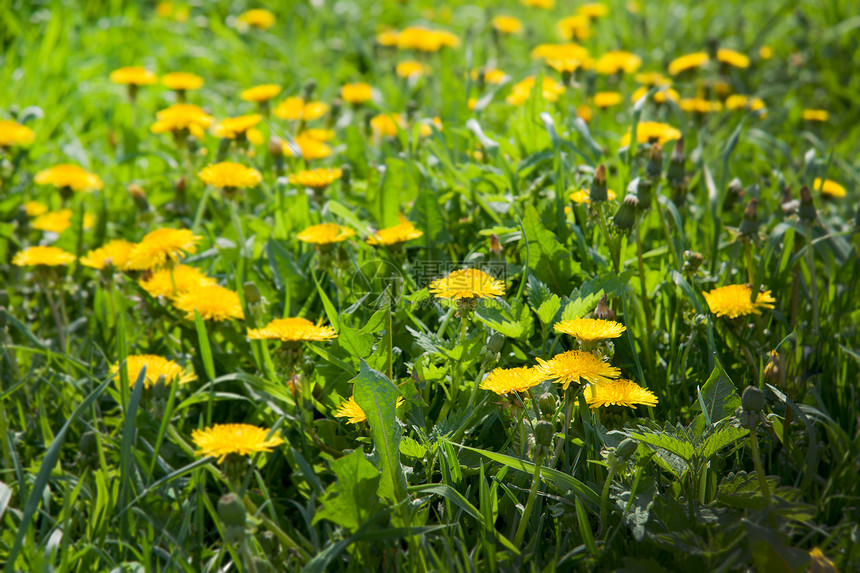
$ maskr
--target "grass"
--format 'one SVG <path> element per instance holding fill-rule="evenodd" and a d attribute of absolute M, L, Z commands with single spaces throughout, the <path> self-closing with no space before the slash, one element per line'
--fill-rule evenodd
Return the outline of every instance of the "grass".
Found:
<path fill-rule="evenodd" d="M 514 85 L 529 75 L 560 82 L 561 75 L 528 55 L 537 44 L 558 42 L 555 25 L 577 7 L 542 10 L 511 3 L 299 3 L 273 9 L 277 24 L 268 30 L 239 30 L 235 18 L 248 6 L 175 4 L 188 20 L 135 2 L 15 3 L 0 6 L 0 119 L 16 119 L 36 132 L 33 144 L 0 148 L 0 561 L 7 571 L 424 570 L 803 570 L 813 564 L 846 572 L 857 567 L 858 462 L 858 235 L 858 19 L 850 1 L 678 3 L 636 13 L 615 1 L 582 42 L 593 57 L 618 48 L 642 57 L 642 70 L 663 71 L 676 56 L 722 46 L 751 56 L 749 69 L 710 65 L 671 79 L 681 98 L 717 99 L 717 79 L 735 93 L 763 98 L 766 114 L 743 110 L 698 114 L 649 98 L 634 106 L 635 74 L 602 76 L 582 69 L 555 103 L 534 89 L 520 106 L 505 102 Z M 175 94 L 162 86 L 142 86 L 133 102 L 108 77 L 126 65 L 200 74 L 206 85 L 187 97 L 219 120 L 257 111 L 239 92 L 265 82 L 284 87 L 276 101 L 309 91 L 330 110 L 306 126 L 333 129 L 332 157 L 308 161 L 271 153 L 269 138 L 294 138 L 303 126 L 271 116 L 258 125 L 261 144 L 228 144 L 208 132 L 186 149 L 171 136 L 149 133 L 157 111 L 175 103 Z M 163 227 L 192 229 L 201 239 L 184 261 L 238 295 L 244 320 L 210 320 L 199 309 L 187 317 L 167 297 L 152 297 L 140 284 L 152 271 L 14 265 L 13 257 L 33 245 L 52 244 L 79 257 L 115 238 L 134 242 Z M 546 375 L 533 387 L 501 396 L 478 386 L 494 369 L 530 366 L 574 348 L 597 355 L 658 398 L 655 406 L 589 408 L 588 389 L 574 382 L 567 391 Z M 191 433 L 222 423 L 254 424 L 284 443 L 249 456 L 202 457 Z M 505 295 L 472 305 L 435 298 L 429 281 L 471 264 L 503 279 Z M 375 33 L 416 24 L 452 31 L 462 45 L 427 54 L 378 46 Z M 733 283 L 771 292 L 774 307 L 734 319 L 714 314 L 701 293 Z M 337 331 L 332 341 L 289 343 L 249 339 L 246 332 L 281 317 L 303 317 Z M 579 341 L 552 328 L 559 321 L 593 316 L 602 296 L 626 332 L 609 342 Z M 203 183 L 196 174 L 220 156 L 259 169 L 263 182 L 233 196 Z M 76 163 L 103 179 L 103 190 L 63 199 L 55 188 L 33 182 L 37 173 L 59 163 Z M 187 384 L 146 384 L 144 374 L 116 367 L 138 353 L 167 357 L 195 375 Z M 621 136 L 648 121 L 666 122 L 684 134 L 683 155 L 673 162 L 677 141 L 621 147 Z M 306 168 L 343 167 L 343 177 L 321 192 L 310 192 L 278 176 Z M 400 247 L 376 248 L 363 241 L 374 230 L 399 224 L 401 214 L 424 234 Z M 23 209 L 29 200 L 72 211 L 68 229 L 42 233 Z M 322 249 L 296 239 L 301 230 L 332 221 L 357 235 Z M 569 194 L 592 187 L 599 164 L 617 198 L 605 204 L 575 204 Z M 376 91 L 372 102 L 334 107 L 341 84 L 366 80 Z M 400 113 L 404 123 L 393 137 L 373 136 L 369 121 L 379 113 Z M 496 38 L 489 20 L 502 12 L 522 19 L 524 34 Z M 396 62 L 416 58 L 433 72 L 408 82 L 393 73 Z M 509 74 L 505 85 L 483 85 L 467 71 L 491 64 Z M 589 102 L 597 91 L 618 91 L 623 103 L 602 111 Z M 336 412 L 353 395 L 367 420 L 352 424 Z M 816 177 L 841 183 L 847 196 L 828 198 L 814 184 Z M 803 109 L 828 110 L 827 122 L 803 121 Z M 809 187 L 814 215 L 799 201 L 803 185 Z M 624 197 L 642 206 L 624 222 Z M 578 117 L 585 103 L 594 115 L 587 124 Z M 419 133 L 436 116 L 444 127 Z"/>

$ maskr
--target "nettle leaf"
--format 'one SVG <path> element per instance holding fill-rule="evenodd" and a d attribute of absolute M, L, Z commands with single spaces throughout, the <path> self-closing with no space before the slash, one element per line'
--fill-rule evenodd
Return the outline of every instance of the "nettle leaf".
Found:
<path fill-rule="evenodd" d="M 712 425 L 734 414 L 735 410 L 741 405 L 741 400 L 732 381 L 725 372 L 718 360 L 709 378 L 701 389 L 701 395 L 708 415 L 701 414 L 696 418 L 691 426 L 694 434 L 701 435 L 709 424 Z M 701 411 L 702 407 L 697 401 L 692 407 L 692 411 Z"/>
<path fill-rule="evenodd" d="M 528 306 L 517 300 L 511 305 L 499 300 L 498 308 L 487 306 L 479 308 L 475 314 L 476 318 L 494 330 L 510 338 L 525 340 L 529 338 L 533 331 L 534 320 Z"/>
<path fill-rule="evenodd" d="M 379 471 L 366 457 L 360 449 L 331 463 L 331 468 L 337 477 L 337 481 L 331 485 L 320 499 L 321 506 L 314 515 L 313 524 L 326 519 L 352 532 L 356 531 L 360 525 L 378 509 L 378 499 L 376 494 L 381 476 Z"/>
<path fill-rule="evenodd" d="M 552 323 L 560 307 L 561 300 L 558 296 L 553 294 L 551 298 L 543 302 L 538 309 L 537 312 L 538 317 L 544 325 L 548 325 Z"/>
<path fill-rule="evenodd" d="M 531 273 L 528 278 L 528 285 L 527 294 L 529 305 L 536 311 L 543 303 L 551 298 L 553 294 L 550 288 L 543 282 Z"/>
<path fill-rule="evenodd" d="M 412 458 L 419 459 L 423 458 L 427 452 L 427 448 L 412 438 L 404 435 L 401 440 L 399 448 L 402 455 Z"/>
<path fill-rule="evenodd" d="M 565 306 L 561 316 L 561 320 L 572 320 L 580 318 L 595 308 L 600 299 L 604 293 L 603 289 L 568 302 Z"/>
<path fill-rule="evenodd" d="M 637 493 L 631 501 L 631 492 L 626 490 L 612 496 L 617 506 L 624 514 L 624 521 L 630 530 L 637 542 L 644 539 L 646 532 L 646 525 L 649 519 L 651 509 L 654 503 L 654 497 L 655 493 L 652 488 L 652 491 L 645 491 Z"/>
<path fill-rule="evenodd" d="M 745 437 L 750 432 L 746 429 L 730 425 L 726 425 L 707 437 L 702 443 L 697 446 L 697 454 L 701 460 L 708 460 L 719 451 Z"/>
<path fill-rule="evenodd" d="M 629 436 L 641 442 L 666 451 L 679 457 L 686 462 L 689 462 L 696 453 L 696 449 L 683 428 L 676 430 L 667 424 L 667 428 L 661 432 L 654 432 L 639 425 L 640 432 L 633 431 L 629 432 Z"/>
<path fill-rule="evenodd" d="M 571 290 L 571 278 L 580 273 L 580 265 L 573 258 L 572 253 L 561 244 L 553 233 L 545 228 L 535 207 L 531 205 L 526 205 L 523 221 L 523 225 L 528 243 L 528 266 L 531 272 L 542 281 L 546 283 L 557 294 L 568 294 Z"/>
<path fill-rule="evenodd" d="M 370 427 L 375 449 L 382 467 L 382 478 L 379 484 L 379 495 L 389 501 L 400 502 L 406 498 L 406 480 L 404 471 L 400 461 L 400 451 L 399 447 L 402 435 L 402 428 L 396 417 L 395 405 L 400 393 L 394 384 L 381 373 L 370 368 L 365 361 L 361 360 L 359 373 L 354 382 L 354 397 L 356 402 L 366 415 Z"/>

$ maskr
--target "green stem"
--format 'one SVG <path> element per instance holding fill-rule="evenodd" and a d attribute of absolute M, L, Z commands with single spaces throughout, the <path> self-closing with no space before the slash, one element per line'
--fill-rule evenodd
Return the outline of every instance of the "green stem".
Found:
<path fill-rule="evenodd" d="M 756 437 L 754 431 L 750 431 L 748 438 L 752 452 L 753 459 L 760 486 L 767 505 L 770 505 L 771 501 L 769 488 L 761 461 Z"/>
<path fill-rule="evenodd" d="M 599 215 L 598 220 L 606 242 L 609 248 L 612 262 L 616 274 L 620 273 L 620 254 L 609 232 L 608 226 L 603 209 L 603 205 L 602 202 L 597 204 L 596 208 Z"/>
<path fill-rule="evenodd" d="M 486 365 L 482 364 L 478 375 L 474 382 L 472 390 L 469 399 L 467 407 L 469 410 L 472 406 L 477 396 L 480 384 L 486 371 Z"/>
<path fill-rule="evenodd" d="M 597 536 L 599 537 L 603 531 L 608 530 L 608 502 L 611 483 L 615 473 L 615 469 L 614 465 L 610 465 L 607 477 L 604 483 L 601 499 L 601 506 L 600 527 Z"/>
<path fill-rule="evenodd" d="M 637 220 L 636 227 L 637 256 L 640 281 L 642 293 L 642 304 L 646 320 L 647 333 L 646 344 L 646 351 L 648 356 L 651 356 L 649 340 L 653 332 L 653 323 L 651 315 L 651 311 L 649 301 L 643 256 L 643 251 L 641 239 L 641 220 Z"/>
<path fill-rule="evenodd" d="M 815 263 L 811 226 L 807 226 L 806 230 L 807 240 L 807 249 L 808 263 L 810 275 L 812 295 L 813 327 L 813 333 L 819 333 L 819 318 L 818 295 L 818 290 Z"/>

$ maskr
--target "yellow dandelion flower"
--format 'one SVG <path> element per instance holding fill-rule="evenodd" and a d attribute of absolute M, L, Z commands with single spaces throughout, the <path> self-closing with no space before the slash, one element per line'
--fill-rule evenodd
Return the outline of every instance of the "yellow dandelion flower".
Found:
<path fill-rule="evenodd" d="M 90 251 L 80 259 L 80 263 L 85 266 L 99 270 L 101 270 L 111 266 L 118 269 L 123 269 L 128 261 L 135 244 L 121 239 L 110 241 L 103 246 Z"/>
<path fill-rule="evenodd" d="M 550 59 L 545 61 L 546 64 L 561 74 L 572 73 L 579 69 L 582 63 L 580 60 L 574 59 Z"/>
<path fill-rule="evenodd" d="M 443 131 L 443 125 L 441 120 L 438 116 L 431 119 L 427 119 L 420 122 L 419 127 L 419 133 L 420 137 L 425 138 L 431 136 L 434 128 L 439 131 Z"/>
<path fill-rule="evenodd" d="M 241 188 L 253 188 L 262 182 L 262 174 L 257 170 L 238 163 L 230 162 L 220 162 L 220 163 L 209 165 L 199 172 L 198 176 L 206 183 L 218 188 L 228 188 L 232 189 Z"/>
<path fill-rule="evenodd" d="M 814 547 L 809 553 L 811 561 L 808 571 L 812 573 L 838 573 L 838 570 L 833 562 L 823 553 L 819 547 Z"/>
<path fill-rule="evenodd" d="M 186 129 L 197 138 L 202 138 L 204 134 L 204 130 L 210 127 L 215 119 L 196 105 L 184 104 L 175 104 L 156 113 L 157 120 L 152 125 L 150 129 L 152 133 L 162 133 L 180 131 Z"/>
<path fill-rule="evenodd" d="M 160 356 L 144 354 L 145 355 L 130 355 L 126 357 L 125 366 L 130 387 L 134 386 L 141 372 L 145 366 L 144 388 L 151 388 L 163 375 L 165 384 L 177 383 L 182 384 L 192 381 L 197 378 L 194 373 L 188 371 L 175 362 Z M 113 364 L 111 371 L 119 382 L 120 364 Z"/>
<path fill-rule="evenodd" d="M 47 212 L 37 217 L 31 222 L 30 226 L 35 229 L 48 232 L 61 233 L 70 227 L 73 214 L 72 209 L 61 209 L 63 210 Z"/>
<path fill-rule="evenodd" d="M 680 97 L 678 92 L 673 89 L 667 87 L 664 87 L 653 94 L 653 98 L 656 103 L 661 104 L 669 101 L 680 102 Z M 648 87 L 642 86 L 637 89 L 632 95 L 631 100 L 634 103 L 646 95 L 648 91 Z"/>
<path fill-rule="evenodd" d="M 759 50 L 759 56 L 762 60 L 766 60 L 772 58 L 773 54 L 773 49 L 769 46 L 762 46 Z"/>
<path fill-rule="evenodd" d="M 578 14 L 561 19 L 557 24 L 557 29 L 560 36 L 564 39 L 569 40 L 575 38 L 580 41 L 588 39 L 591 35 L 591 20 L 586 16 Z"/>
<path fill-rule="evenodd" d="M 606 382 L 620 376 L 620 370 L 610 365 L 588 352 L 572 350 L 557 355 L 548 361 L 537 358 L 538 364 L 537 368 L 544 379 L 551 380 L 561 384 L 565 391 L 571 383 L 580 384 L 582 378 L 594 384 Z"/>
<path fill-rule="evenodd" d="M 649 86 L 663 86 L 667 87 L 672 85 L 672 80 L 668 78 L 659 72 L 652 71 L 650 72 L 643 72 L 635 75 L 634 78 L 637 83 Z"/>
<path fill-rule="evenodd" d="M 36 183 L 46 185 L 50 184 L 58 188 L 67 188 L 81 192 L 85 191 L 100 190 L 104 187 L 102 181 L 97 175 L 88 172 L 79 166 L 68 164 L 60 164 L 38 173 L 34 179 Z"/>
<path fill-rule="evenodd" d="M 433 30 L 421 27 L 409 27 L 399 32 L 396 44 L 399 50 L 406 50 L 408 49 L 425 52 L 435 52 L 444 47 L 457 47 L 460 43 L 459 39 L 453 34 L 447 31 Z"/>
<path fill-rule="evenodd" d="M 721 48 L 716 53 L 717 60 L 728 65 L 739 68 L 748 68 L 750 64 L 750 59 L 745 55 L 729 49 Z"/>
<path fill-rule="evenodd" d="M 0 120 L 0 148 L 5 147 L 29 145 L 35 140 L 35 133 L 31 129 L 12 120 Z"/>
<path fill-rule="evenodd" d="M 377 43 L 383 46 L 392 47 L 397 45 L 399 36 L 399 32 L 392 30 L 384 30 L 376 35 L 375 39 Z"/>
<path fill-rule="evenodd" d="M 262 452 L 270 452 L 275 447 L 284 443 L 284 439 L 276 435 L 268 437 L 270 430 L 247 424 L 217 424 L 203 430 L 195 429 L 192 433 L 192 440 L 197 447 L 197 455 L 216 457 L 220 463 L 229 455 L 233 454 L 245 456 Z"/>
<path fill-rule="evenodd" d="M 332 154 L 332 149 L 323 142 L 318 140 L 304 132 L 293 138 L 293 142 L 283 142 L 282 147 L 283 153 L 288 156 L 299 156 L 308 161 L 326 158 Z"/>
<path fill-rule="evenodd" d="M 584 122 L 590 123 L 593 117 L 593 113 L 591 109 L 586 105 L 581 105 L 577 107 L 577 114 Z"/>
<path fill-rule="evenodd" d="M 429 292 L 437 298 L 446 299 L 492 298 L 504 295 L 506 290 L 504 282 L 496 279 L 484 272 L 477 269 L 468 268 L 455 271 L 442 278 L 432 281 L 429 286 Z"/>
<path fill-rule="evenodd" d="M 258 114 L 252 114 L 224 119 L 215 125 L 213 129 L 214 135 L 221 138 L 234 139 L 239 135 L 246 134 L 252 128 L 262 121 L 262 115 Z"/>
<path fill-rule="evenodd" d="M 703 114 L 717 112 L 722 109 L 722 104 L 718 101 L 712 101 L 701 98 L 687 98 L 680 100 L 679 107 L 684 111 Z"/>
<path fill-rule="evenodd" d="M 361 82 L 342 85 L 340 92 L 342 100 L 352 104 L 362 104 L 372 99 L 372 88 L 369 84 Z"/>
<path fill-rule="evenodd" d="M 430 68 L 423 63 L 409 60 L 398 63 L 395 70 L 398 77 L 404 78 L 419 77 L 430 73 Z"/>
<path fill-rule="evenodd" d="M 37 201 L 27 201 L 24 205 L 25 212 L 27 216 L 32 217 L 36 217 L 48 211 L 48 206 L 44 204 Z"/>
<path fill-rule="evenodd" d="M 728 285 L 702 293 L 712 313 L 719 317 L 735 318 L 754 314 L 760 316 L 762 308 L 770 309 L 774 308 L 775 299 L 771 295 L 771 290 L 758 294 L 754 303 L 751 299 L 752 290 L 749 285 Z"/>
<path fill-rule="evenodd" d="M 802 119 L 806 121 L 827 122 L 829 118 L 829 114 L 827 110 L 811 109 L 804 109 L 802 113 Z"/>
<path fill-rule="evenodd" d="M 321 142 L 326 142 L 332 140 L 335 136 L 335 132 L 332 130 L 316 128 L 311 128 L 313 129 L 308 129 L 302 132 L 302 135 Z"/>
<path fill-rule="evenodd" d="M 594 19 L 607 16 L 609 12 L 609 7 L 601 3 L 590 3 L 582 5 L 577 9 L 577 13 L 592 19 Z"/>
<path fill-rule="evenodd" d="M 395 226 L 381 229 L 366 238 L 366 242 L 371 245 L 378 246 L 390 246 L 399 245 L 413 239 L 423 236 L 423 231 L 416 229 L 412 223 L 408 221 L 404 221 Z"/>
<path fill-rule="evenodd" d="M 288 318 L 274 319 L 263 328 L 247 330 L 247 338 L 254 340 L 278 340 L 286 342 L 309 341 L 326 341 L 336 338 L 338 334 L 329 326 L 319 326 L 304 318 L 294 317 Z"/>
<path fill-rule="evenodd" d="M 373 117 L 370 121 L 371 129 L 375 137 L 395 137 L 400 128 L 404 127 L 404 123 L 400 114 L 379 114 Z"/>
<path fill-rule="evenodd" d="M 216 279 L 206 275 L 197 268 L 179 264 L 170 269 L 166 268 L 160 269 L 151 274 L 148 278 L 139 280 L 140 286 L 151 296 L 156 298 L 160 296 L 173 300 L 186 293 L 199 287 L 217 285 Z"/>
<path fill-rule="evenodd" d="M 12 261 L 13 265 L 24 267 L 29 266 L 63 266 L 73 262 L 77 259 L 74 255 L 54 246 L 34 246 L 25 249 L 15 254 Z"/>
<path fill-rule="evenodd" d="M 526 367 L 518 367 L 516 368 L 497 368 L 490 372 L 480 384 L 480 388 L 486 390 L 491 391 L 499 395 L 503 395 L 514 392 L 524 393 L 530 388 L 540 383 L 543 379 L 540 372 L 536 368 Z"/>
<path fill-rule="evenodd" d="M 581 204 L 590 204 L 590 192 L 586 189 L 580 189 L 580 190 L 570 194 L 570 198 L 574 203 Z M 617 196 L 613 190 L 607 190 L 607 197 L 609 201 L 615 200 Z"/>
<path fill-rule="evenodd" d="M 232 319 L 244 319 L 244 314 L 239 296 L 236 292 L 217 285 L 194 286 L 184 293 L 178 295 L 173 302 L 175 307 L 180 311 L 184 312 L 187 320 L 194 320 L 196 310 L 203 320 L 225 321 Z"/>
<path fill-rule="evenodd" d="M 634 408 L 638 405 L 655 406 L 658 402 L 658 398 L 654 393 L 630 380 L 618 379 L 602 383 L 589 385 L 584 391 L 584 396 L 590 408 L 595 409 L 600 407 L 619 406 Z"/>
<path fill-rule="evenodd" d="M 672 140 L 676 140 L 681 137 L 681 133 L 673 127 L 663 123 L 662 122 L 639 122 L 637 126 L 637 143 L 657 143 L 662 146 L 667 142 Z M 621 146 L 624 147 L 630 145 L 631 135 L 629 130 L 621 139 Z"/>
<path fill-rule="evenodd" d="M 350 397 L 349 399 L 343 400 L 335 414 L 336 417 L 347 418 L 347 423 L 357 424 L 366 421 L 366 416 L 364 412 L 354 399 L 354 397 Z M 404 399 L 399 396 L 394 407 L 397 408 L 404 403 Z"/>
<path fill-rule="evenodd" d="M 593 98 L 594 105 L 602 109 L 605 109 L 620 104 L 622 101 L 622 97 L 620 93 L 616 92 L 597 92 Z"/>
<path fill-rule="evenodd" d="M 512 105 L 521 105 L 527 101 L 533 89 L 536 79 L 532 76 L 526 78 L 512 87 L 511 94 L 507 96 L 506 101 Z M 554 102 L 558 100 L 559 96 L 566 91 L 564 85 L 550 78 L 544 76 L 541 87 L 541 93 L 543 98 L 550 102 Z"/>
<path fill-rule="evenodd" d="M 152 231 L 143 237 L 141 242 L 136 244 L 129 257 L 125 268 L 131 270 L 144 270 L 153 269 L 165 265 L 169 261 L 176 264 L 179 259 L 187 254 L 196 252 L 196 243 L 202 238 L 194 235 L 192 230 L 163 228 Z"/>
<path fill-rule="evenodd" d="M 280 93 L 282 88 L 280 86 L 273 84 L 263 84 L 245 90 L 241 92 L 240 96 L 242 100 L 259 103 L 268 101 L 274 98 Z"/>
<path fill-rule="evenodd" d="M 846 196 L 847 192 L 845 188 L 837 182 L 830 180 L 823 180 L 820 178 L 815 178 L 813 185 L 813 190 L 820 190 L 822 194 L 832 198 L 842 198 Z"/>
<path fill-rule="evenodd" d="M 276 21 L 275 15 L 270 11 L 263 9 L 252 9 L 242 13 L 236 18 L 241 27 L 246 28 L 251 27 L 263 30 L 269 29 L 275 25 Z"/>
<path fill-rule="evenodd" d="M 305 229 L 297 235 L 297 239 L 304 242 L 319 245 L 327 245 L 339 242 L 342 242 L 355 235 L 355 231 L 349 228 L 340 226 L 334 223 L 324 223 L 322 224 L 314 225 Z"/>
<path fill-rule="evenodd" d="M 277 106 L 274 111 L 275 115 L 281 119 L 297 121 L 297 120 L 310 121 L 321 117 L 328 111 L 328 106 L 322 102 L 305 102 L 301 97 L 288 97 Z"/>
<path fill-rule="evenodd" d="M 491 22 L 492 27 L 498 32 L 504 34 L 516 34 L 521 32 L 523 28 L 523 25 L 521 21 L 515 17 L 503 15 L 500 15 L 493 18 Z"/>
<path fill-rule="evenodd" d="M 704 52 L 698 52 L 696 53 L 688 54 L 675 59 L 669 64 L 668 71 L 670 75 L 677 75 L 685 71 L 702 67 L 709 62 L 708 54 Z"/>
<path fill-rule="evenodd" d="M 615 321 L 608 320 L 584 318 L 577 318 L 579 319 L 565 320 L 554 324 L 554 331 L 565 333 L 584 341 L 596 341 L 620 337 L 627 327 Z"/>
<path fill-rule="evenodd" d="M 726 109 L 731 110 L 744 109 L 747 105 L 749 101 L 749 97 L 745 95 L 735 94 L 730 96 L 726 99 L 725 104 Z"/>
<path fill-rule="evenodd" d="M 561 44 L 543 44 L 539 45 L 532 50 L 531 55 L 532 59 L 551 60 L 575 60 L 582 62 L 590 60 L 589 53 L 587 49 L 575 43 L 563 43 Z"/>
<path fill-rule="evenodd" d="M 156 74 L 142 67 L 136 66 L 131 67 L 125 67 L 115 70 L 110 74 L 109 78 L 112 83 L 124 85 L 134 85 L 138 86 L 155 84 L 158 80 Z"/>
<path fill-rule="evenodd" d="M 483 73 L 484 81 L 489 84 L 498 85 L 504 82 L 507 77 L 508 77 L 506 73 L 498 69 L 492 68 L 488 68 L 481 70 L 472 70 L 471 76 L 473 80 L 478 80 L 482 72 Z"/>
<path fill-rule="evenodd" d="M 608 52 L 603 55 L 594 62 L 593 68 L 597 73 L 605 75 L 611 75 L 619 73 L 634 73 L 642 66 L 642 59 L 637 55 L 630 52 L 617 50 Z"/>
<path fill-rule="evenodd" d="M 187 91 L 200 89 L 204 84 L 204 79 L 200 76 L 196 74 L 185 72 L 171 72 L 162 76 L 161 80 L 161 84 L 170 89 L 176 91 Z"/>
<path fill-rule="evenodd" d="M 533 7 L 542 9 L 549 10 L 555 7 L 555 0 L 520 0 L 520 3 L 524 6 L 529 7 Z"/>
<path fill-rule="evenodd" d="M 340 179 L 343 171 L 339 168 L 319 168 L 311 170 L 304 170 L 294 174 L 289 175 L 289 182 L 302 187 L 309 187 L 315 189 L 322 189 L 327 187 L 336 180 Z"/>

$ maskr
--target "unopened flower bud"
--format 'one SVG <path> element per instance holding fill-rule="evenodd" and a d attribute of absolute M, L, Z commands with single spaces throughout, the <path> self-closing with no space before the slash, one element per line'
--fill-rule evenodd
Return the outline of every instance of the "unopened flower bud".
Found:
<path fill-rule="evenodd" d="M 313 79 L 308 79 L 310 80 L 306 81 L 303 87 L 303 97 L 306 102 L 310 101 L 317 86 L 317 82 Z"/>
<path fill-rule="evenodd" d="M 599 301 L 597 306 L 593 313 L 593 317 L 597 319 L 604 320 L 614 320 L 615 316 L 614 311 L 609 307 L 607 295 L 604 294 Z"/>
<path fill-rule="evenodd" d="M 82 434 L 79 444 L 79 451 L 82 456 L 92 456 L 97 454 L 98 450 L 98 444 L 95 432 L 91 430 Z"/>
<path fill-rule="evenodd" d="M 273 158 L 278 157 L 283 157 L 284 153 L 283 148 L 283 141 L 279 137 L 272 135 L 268 142 L 268 149 Z"/>
<path fill-rule="evenodd" d="M 646 172 L 647 176 L 658 181 L 661 178 L 663 157 L 660 145 L 656 143 L 652 145 L 649 155 L 649 159 L 646 165 Z"/>
<path fill-rule="evenodd" d="M 638 442 L 632 438 L 628 438 L 624 440 L 616 447 L 615 452 L 616 456 L 624 459 L 628 459 L 635 454 L 638 447 Z"/>
<path fill-rule="evenodd" d="M 612 222 L 615 227 L 623 232 L 629 232 L 635 224 L 640 202 L 636 195 L 628 193 L 625 197 L 622 203 L 614 217 Z"/>
<path fill-rule="evenodd" d="M 817 211 L 813 202 L 812 196 L 807 186 L 803 186 L 800 191 L 800 206 L 798 211 L 800 220 L 805 223 L 810 224 L 814 223 L 817 217 Z"/>
<path fill-rule="evenodd" d="M 742 198 L 745 193 L 742 183 L 739 178 L 734 178 L 728 185 L 723 207 L 724 211 L 730 211 L 738 201 Z"/>
<path fill-rule="evenodd" d="M 149 204 L 145 190 L 139 185 L 133 183 L 128 185 L 127 189 L 136 206 L 140 212 L 145 212 L 149 210 Z"/>
<path fill-rule="evenodd" d="M 757 211 L 758 199 L 754 198 L 751 199 L 746 208 L 744 213 L 744 217 L 739 228 L 739 231 L 742 236 L 746 238 L 753 238 L 757 237 L 759 228 L 759 222 L 757 218 Z"/>
<path fill-rule="evenodd" d="M 501 351 L 504 345 L 506 339 L 504 335 L 496 331 L 489 339 L 486 347 L 490 352 L 497 353 Z"/>
<path fill-rule="evenodd" d="M 589 190 L 589 196 L 591 203 L 603 202 L 608 200 L 608 195 L 606 179 L 606 168 L 604 164 L 600 164 L 595 171 L 594 177 Z"/>
<path fill-rule="evenodd" d="M 650 209 L 653 198 L 653 185 L 650 179 L 646 178 L 635 178 L 630 184 L 628 188 L 628 193 L 631 192 L 635 193 L 639 201 L 639 209 L 643 211 Z"/>
<path fill-rule="evenodd" d="M 495 234 L 490 235 L 490 245 L 489 249 L 492 254 L 497 256 L 502 254 L 503 250 L 499 237 Z"/>
<path fill-rule="evenodd" d="M 557 402 L 556 398 L 552 393 L 546 392 L 539 397 L 539 406 L 541 414 L 544 418 L 551 418 L 555 413 L 557 406 Z"/>
<path fill-rule="evenodd" d="M 788 186 L 783 186 L 780 201 L 782 213 L 786 216 L 790 216 L 798 214 L 799 205 L 799 201 L 793 198 Z"/>
<path fill-rule="evenodd" d="M 280 543 L 271 531 L 264 531 L 258 536 L 258 540 L 262 549 L 263 553 L 273 561 L 277 559 L 281 554 L 282 548 Z"/>
<path fill-rule="evenodd" d="M 553 424 L 545 420 L 539 420 L 534 427 L 536 445 L 541 446 L 551 446 L 554 432 Z"/>
<path fill-rule="evenodd" d="M 248 281 L 243 284 L 245 299 L 248 304 L 256 304 L 260 302 L 262 298 L 260 291 L 257 285 L 253 281 Z"/>
<path fill-rule="evenodd" d="M 742 406 L 744 410 L 752 412 L 761 412 L 766 407 L 766 400 L 764 394 L 759 388 L 752 386 L 748 386 L 744 391 L 742 395 Z"/>
<path fill-rule="evenodd" d="M 246 511 L 243 501 L 235 494 L 229 493 L 224 495 L 219 499 L 217 507 L 219 516 L 222 522 L 226 526 L 245 526 L 246 518 Z"/>
<path fill-rule="evenodd" d="M 692 273 L 696 272 L 703 262 L 703 254 L 689 250 L 684 251 L 684 257 L 683 270 L 687 273 Z"/>

